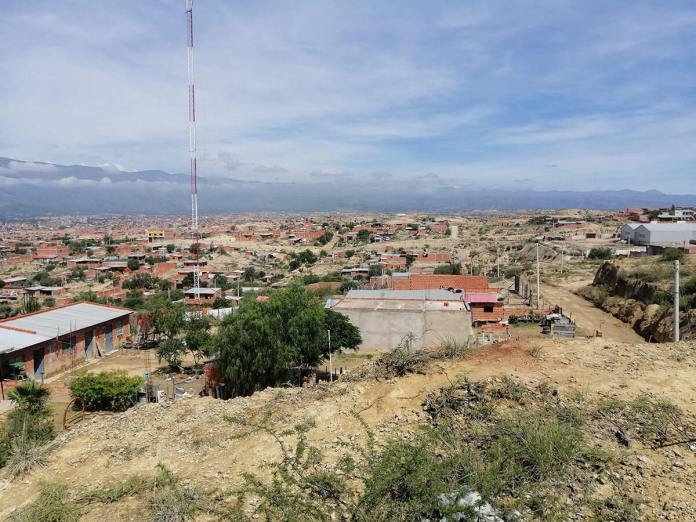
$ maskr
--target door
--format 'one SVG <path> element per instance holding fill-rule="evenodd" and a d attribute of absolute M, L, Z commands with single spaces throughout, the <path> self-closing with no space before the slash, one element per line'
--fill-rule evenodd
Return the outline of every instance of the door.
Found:
<path fill-rule="evenodd" d="M 113 326 L 109 325 L 105 327 L 105 347 L 104 349 L 106 353 L 111 352 L 113 348 L 112 331 L 112 327 Z"/>
<path fill-rule="evenodd" d="M 94 335 L 93 331 L 86 331 L 85 334 L 85 358 L 88 360 L 92 359 L 94 355 Z"/>
<path fill-rule="evenodd" d="M 34 372 L 35 378 L 43 378 L 44 372 L 44 350 L 45 349 L 42 348 L 33 350 Z"/>

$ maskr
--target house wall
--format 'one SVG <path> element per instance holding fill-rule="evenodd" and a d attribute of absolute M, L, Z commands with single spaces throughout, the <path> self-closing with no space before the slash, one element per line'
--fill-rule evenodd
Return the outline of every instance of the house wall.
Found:
<path fill-rule="evenodd" d="M 360 329 L 362 340 L 361 349 L 392 348 L 399 344 L 405 336 L 412 332 L 415 337 L 411 348 L 419 349 L 437 346 L 446 338 L 453 338 L 460 342 L 465 342 L 472 333 L 470 312 L 464 311 L 439 311 L 401 310 L 376 310 L 372 307 L 358 309 L 352 308 L 341 309 L 339 305 L 335 310 L 349 318 L 352 323 Z"/>
<path fill-rule="evenodd" d="M 34 374 L 34 351 L 43 350 L 44 377 L 49 377 L 55 374 L 68 369 L 85 361 L 85 354 L 86 350 L 85 337 L 87 332 L 92 330 L 100 353 L 104 355 L 106 329 L 110 325 L 112 329 L 113 350 L 118 349 L 121 345 L 130 335 L 129 316 L 117 319 L 90 328 L 81 330 L 72 333 L 72 337 L 75 347 L 71 350 L 63 350 L 61 340 L 67 341 L 70 336 L 62 336 L 56 341 L 55 339 L 8 354 L 5 359 L 8 364 L 17 361 L 25 361 L 25 374 L 30 377 L 41 377 Z M 96 349 L 93 356 L 97 356 Z"/>

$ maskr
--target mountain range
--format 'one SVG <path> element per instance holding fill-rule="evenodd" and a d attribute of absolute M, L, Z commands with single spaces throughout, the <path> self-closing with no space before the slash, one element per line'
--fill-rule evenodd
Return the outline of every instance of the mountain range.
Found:
<path fill-rule="evenodd" d="M 368 211 L 396 212 L 425 211 L 449 213 L 470 211 L 581 208 L 604 210 L 640 207 L 696 206 L 696 195 L 672 195 L 653 190 L 542 191 L 526 189 L 522 186 L 486 188 L 484 180 L 458 183 L 438 178 L 435 174 L 400 180 L 391 177 L 354 179 L 341 177 L 315 182 L 277 182 L 251 181 L 224 177 L 199 177 L 199 209 L 202 214 L 265 211 L 291 212 Z M 0 158 L 0 219 L 77 214 L 186 214 L 190 208 L 190 186 L 188 176 L 156 170 L 130 172 L 111 166 L 62 165 L 50 163 Z"/>

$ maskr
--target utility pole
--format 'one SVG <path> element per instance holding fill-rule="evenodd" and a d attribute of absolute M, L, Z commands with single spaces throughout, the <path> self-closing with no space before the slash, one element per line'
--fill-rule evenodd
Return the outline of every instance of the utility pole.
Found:
<path fill-rule="evenodd" d="M 536 295 L 536 308 L 540 310 L 540 272 L 539 249 L 539 241 L 536 244 L 536 278 L 537 282 Z"/>
<path fill-rule="evenodd" d="M 674 295 L 674 342 L 679 342 L 680 340 L 680 280 L 680 264 L 679 260 L 675 260 L 675 265 Z"/>
<path fill-rule="evenodd" d="M 496 257 L 497 273 L 497 277 L 499 280 L 500 276 L 500 266 L 499 249 L 500 248 L 496 247 Z"/>
<path fill-rule="evenodd" d="M 330 331 L 331 330 L 327 329 L 328 339 L 329 362 L 330 383 L 331 382 L 333 382 L 333 371 L 332 363 L 331 342 L 331 338 Z"/>
<path fill-rule="evenodd" d="M 564 245 L 562 245 L 561 248 L 561 258 L 560 273 L 563 274 L 564 268 Z"/>

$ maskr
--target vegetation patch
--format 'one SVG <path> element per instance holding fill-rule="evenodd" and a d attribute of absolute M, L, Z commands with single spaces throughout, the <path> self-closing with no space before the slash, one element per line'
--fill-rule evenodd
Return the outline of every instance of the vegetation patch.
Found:
<path fill-rule="evenodd" d="M 696 440 L 696 425 L 693 419 L 683 413 L 679 407 L 666 399 L 656 398 L 649 395 L 642 395 L 631 400 L 609 399 L 600 402 L 593 416 L 607 422 L 613 427 L 616 438 L 625 445 L 629 445 L 632 439 L 637 439 L 648 446 L 657 448 Z"/>
<path fill-rule="evenodd" d="M 95 373 L 83 373 L 75 377 L 70 384 L 70 389 L 73 396 L 82 399 L 87 410 L 99 410 L 122 411 L 134 405 L 139 391 L 143 385 L 144 381 L 142 377 L 136 376 L 129 376 L 125 370 L 118 370 Z"/>
<path fill-rule="evenodd" d="M 286 430 L 273 428 L 268 415 L 258 422 L 236 419 L 227 419 L 245 428 L 239 437 L 261 432 L 271 435 L 281 449 L 281 461 L 271 465 L 271 479 L 265 480 L 249 473 L 236 497 L 234 509 L 240 520 L 375 520 L 565 520 L 579 509 L 595 515 L 596 520 L 624 520 L 618 514 L 631 513 L 632 503 L 608 500 L 599 503 L 591 497 L 598 475 L 604 475 L 613 462 L 610 454 L 588 443 L 579 428 L 581 416 L 568 414 L 567 405 L 577 406 L 579 399 L 562 399 L 547 385 L 534 390 L 511 379 L 500 379 L 494 383 L 460 381 L 427 396 L 423 406 L 432 421 L 408 437 L 377 443 L 373 433 L 366 427 L 366 442 L 360 446 L 351 440 L 341 442 L 339 451 L 327 455 L 307 441 L 313 424 L 308 421 Z M 527 399 L 524 405 L 518 402 L 521 389 Z"/>
<path fill-rule="evenodd" d="M 9 393 L 8 397 L 16 403 L 16 408 L 9 413 L 6 420 L 0 426 L 0 467 L 8 466 L 11 476 L 15 477 L 23 474 L 38 466 L 42 465 L 49 450 L 49 445 L 55 436 L 52 415 L 47 403 L 51 392 L 36 381 L 26 381 L 18 384 L 16 388 Z"/>

